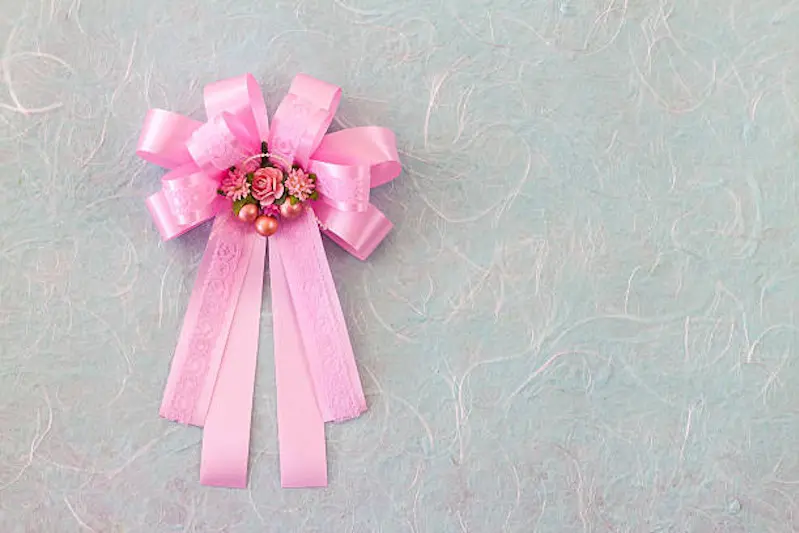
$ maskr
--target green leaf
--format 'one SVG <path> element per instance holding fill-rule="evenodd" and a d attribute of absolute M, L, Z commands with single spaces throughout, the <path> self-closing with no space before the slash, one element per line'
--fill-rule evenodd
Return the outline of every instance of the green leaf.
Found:
<path fill-rule="evenodd" d="M 316 182 L 317 180 L 317 175 L 314 173 L 312 173 L 308 175 L 311 180 L 311 181 Z"/>
<path fill-rule="evenodd" d="M 316 190 L 314 190 L 309 197 L 312 200 L 318 200 L 319 196 L 319 192 Z"/>
<path fill-rule="evenodd" d="M 283 196 L 279 198 L 274 201 L 274 204 L 278 206 L 282 205 L 287 200 L 288 196 L 284 194 Z"/>
<path fill-rule="evenodd" d="M 254 173 L 248 173 L 246 176 L 247 181 L 251 184 L 253 181 L 254 177 Z"/>
<path fill-rule="evenodd" d="M 301 202 L 299 200 L 297 197 L 293 196 L 289 196 L 289 200 L 291 204 L 291 205 L 295 205 Z"/>
<path fill-rule="evenodd" d="M 220 189 L 219 189 L 216 191 L 218 195 L 225 196 L 225 193 Z"/>
<path fill-rule="evenodd" d="M 250 204 L 259 205 L 256 199 L 250 195 L 246 197 L 233 202 L 233 210 L 236 215 L 238 215 L 240 210 L 245 205 Z"/>

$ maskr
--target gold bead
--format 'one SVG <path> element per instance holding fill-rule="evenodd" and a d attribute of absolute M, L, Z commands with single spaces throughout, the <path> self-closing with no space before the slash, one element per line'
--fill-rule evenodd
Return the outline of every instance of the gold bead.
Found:
<path fill-rule="evenodd" d="M 255 220 L 255 228 L 258 233 L 264 237 L 268 237 L 273 235 L 277 232 L 279 224 L 277 219 L 275 217 L 264 215 L 260 215 Z"/>
<path fill-rule="evenodd" d="M 287 219 L 292 219 L 298 217 L 303 211 L 303 206 L 301 203 L 293 204 L 289 201 L 285 201 L 280 207 L 281 216 Z"/>
<path fill-rule="evenodd" d="M 253 223 L 259 215 L 259 209 L 257 205 L 251 204 L 246 204 L 239 209 L 238 218 L 242 221 L 248 223 Z"/>

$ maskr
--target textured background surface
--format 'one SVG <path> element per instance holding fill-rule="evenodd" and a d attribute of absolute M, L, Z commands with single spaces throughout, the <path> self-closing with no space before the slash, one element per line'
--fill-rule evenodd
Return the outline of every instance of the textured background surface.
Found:
<path fill-rule="evenodd" d="M 799 445 L 796 293 L 799 287 L 796 215 L 799 111 L 799 2 L 792 0 L 414 0 L 196 1 L 132 0 L 0 0 L 0 479 L 0 532 L 14 532 L 606 532 L 785 532 L 799 530 Z M 198 485 L 200 431 L 160 420 L 157 410 L 181 319 L 209 229 L 207 225 L 174 242 L 160 243 L 143 201 L 158 188 L 162 171 L 135 158 L 134 146 L 145 111 L 155 105 L 202 118 L 201 86 L 249 70 L 261 80 L 272 109 L 298 70 L 343 86 L 339 125 L 383 124 L 396 130 L 406 172 L 373 196 L 398 228 L 365 265 L 327 243 L 371 408 L 365 417 L 328 429 L 331 486 L 326 490 L 282 490 L 278 487 L 270 307 L 263 311 L 250 488 L 244 491 L 211 490 Z"/>

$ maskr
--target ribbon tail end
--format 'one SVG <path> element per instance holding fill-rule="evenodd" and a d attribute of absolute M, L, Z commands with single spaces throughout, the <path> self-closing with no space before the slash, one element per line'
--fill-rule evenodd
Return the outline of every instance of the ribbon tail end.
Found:
<path fill-rule="evenodd" d="M 201 477 L 200 484 L 204 486 L 220 488 L 243 489 L 247 487 L 246 475 L 243 481 L 236 480 L 234 481 L 223 479 L 210 478 L 212 479 L 205 479 Z"/>
<path fill-rule="evenodd" d="M 326 475 L 324 479 L 311 479 L 306 481 L 295 479 L 289 479 L 281 478 L 281 487 L 289 489 L 314 488 L 324 488 L 328 486 L 328 481 Z"/>
<path fill-rule="evenodd" d="M 203 439 L 200 478 L 203 485 L 236 488 L 245 488 L 247 484 L 254 387 L 257 364 L 261 301 L 264 275 L 265 240 L 253 233 L 247 237 L 253 241 L 253 247 L 242 288 L 242 295 L 237 304 L 219 373 L 208 413 Z"/>

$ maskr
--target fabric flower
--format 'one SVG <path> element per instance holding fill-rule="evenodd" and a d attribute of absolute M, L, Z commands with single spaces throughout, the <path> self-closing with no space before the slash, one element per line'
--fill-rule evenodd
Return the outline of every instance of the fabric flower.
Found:
<path fill-rule="evenodd" d="M 262 206 L 272 205 L 276 200 L 282 197 L 284 193 L 283 174 L 280 169 L 272 167 L 260 168 L 254 172 L 254 176 L 252 184 L 252 194 L 255 199 L 259 201 Z"/>
<path fill-rule="evenodd" d="M 235 201 L 245 198 L 250 193 L 250 185 L 246 179 L 246 175 L 238 170 L 231 170 L 223 180 L 220 187 L 225 196 Z"/>
<path fill-rule="evenodd" d="M 315 190 L 315 184 L 311 177 L 301 169 L 293 168 L 289 172 L 285 184 L 290 194 L 302 202 L 308 199 Z"/>
<path fill-rule="evenodd" d="M 280 213 L 279 207 L 276 205 L 272 204 L 270 205 L 264 206 L 262 210 L 262 214 L 269 216 L 273 216 L 277 217 Z"/>

